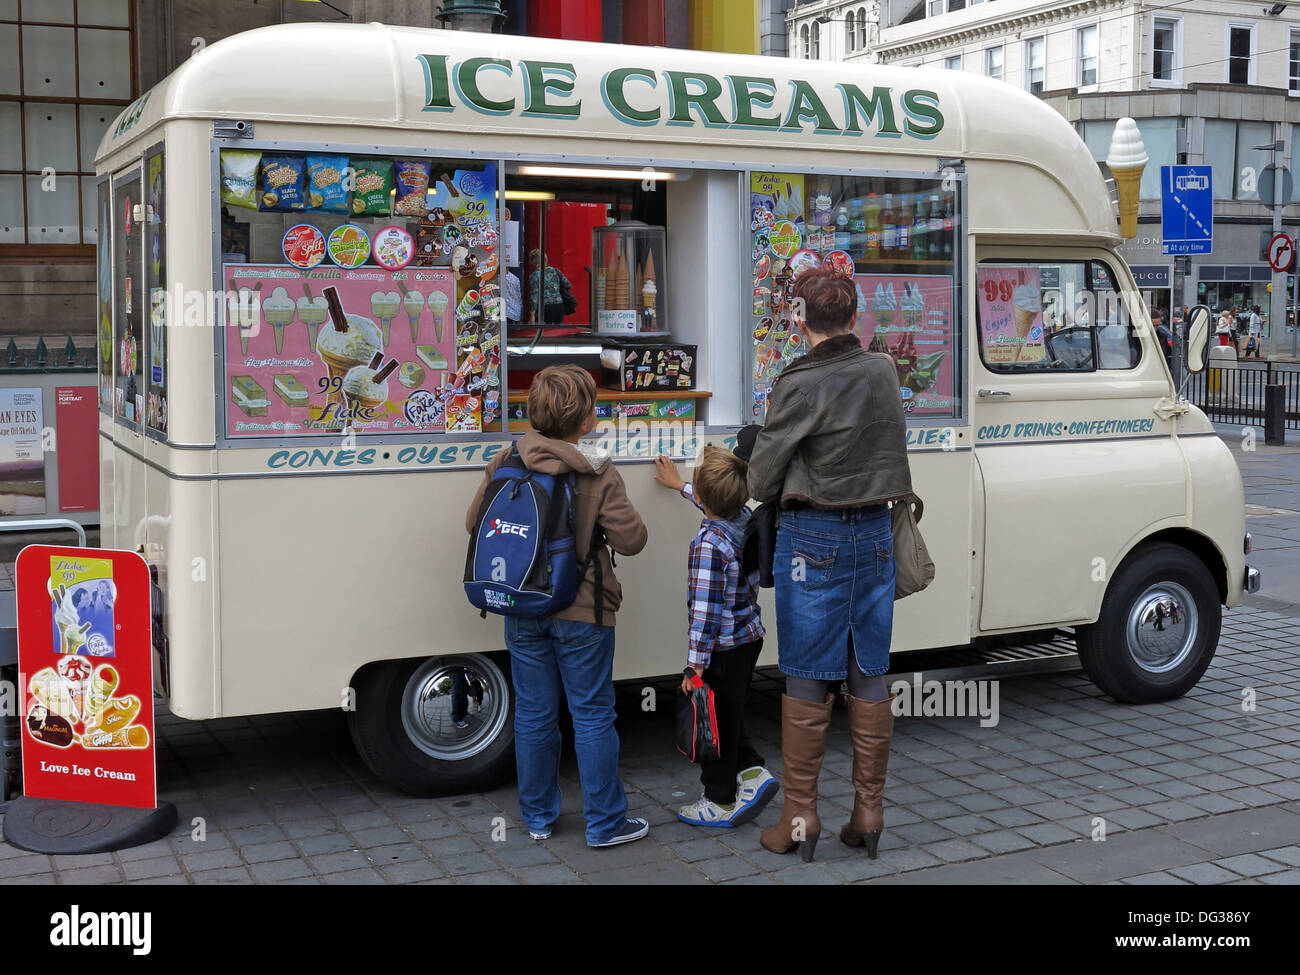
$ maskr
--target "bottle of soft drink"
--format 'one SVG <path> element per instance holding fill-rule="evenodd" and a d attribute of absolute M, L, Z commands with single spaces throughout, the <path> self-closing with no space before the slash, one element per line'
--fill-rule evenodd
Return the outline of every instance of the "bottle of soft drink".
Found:
<path fill-rule="evenodd" d="M 881 243 L 882 257 L 889 259 L 895 258 L 897 246 L 897 215 L 892 194 L 886 194 L 882 211 L 882 226 Z"/>
<path fill-rule="evenodd" d="M 923 194 L 917 194 L 912 229 L 912 259 L 919 261 L 927 259 L 928 251 L 927 243 L 928 237 L 928 221 Z"/>
<path fill-rule="evenodd" d="M 866 259 L 866 224 L 864 210 L 861 199 L 854 199 L 850 201 L 849 220 L 850 245 L 849 252 L 855 261 Z"/>
<path fill-rule="evenodd" d="M 846 206 L 840 206 L 836 216 L 835 223 L 834 244 L 836 250 L 850 250 L 850 237 L 848 212 Z"/>
<path fill-rule="evenodd" d="M 864 209 L 864 215 L 866 235 L 865 248 L 865 256 L 867 260 L 878 260 L 881 256 L 881 205 L 875 193 L 869 193 Z"/>
<path fill-rule="evenodd" d="M 933 260 L 940 260 L 942 256 L 942 236 L 943 220 L 941 206 L 938 195 L 930 195 L 930 209 L 928 219 L 928 259 Z"/>
<path fill-rule="evenodd" d="M 897 242 L 896 257 L 901 260 L 910 259 L 911 253 L 912 215 L 907 194 L 901 194 L 898 199 L 897 218 Z"/>

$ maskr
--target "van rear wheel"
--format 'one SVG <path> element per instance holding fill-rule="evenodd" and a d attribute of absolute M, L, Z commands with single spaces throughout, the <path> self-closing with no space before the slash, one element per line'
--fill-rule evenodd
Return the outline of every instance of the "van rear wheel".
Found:
<path fill-rule="evenodd" d="M 482 791 L 499 785 L 513 772 L 514 701 L 505 662 L 483 654 L 463 655 L 381 662 L 364 667 L 353 680 L 356 709 L 347 713 L 349 729 L 360 757 L 377 775 L 402 791 L 419 797 Z"/>
<path fill-rule="evenodd" d="M 1214 579 L 1202 561 L 1185 548 L 1158 542 L 1138 552 L 1123 563 L 1108 587 L 1097 623 L 1077 630 L 1076 641 L 1083 670 L 1100 689 L 1122 703 L 1149 703 L 1179 698 L 1198 682 L 1212 660 L 1220 635 L 1221 607 Z"/>

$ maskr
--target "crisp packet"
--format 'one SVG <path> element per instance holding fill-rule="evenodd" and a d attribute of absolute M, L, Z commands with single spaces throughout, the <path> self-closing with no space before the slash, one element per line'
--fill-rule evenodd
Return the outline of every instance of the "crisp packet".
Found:
<path fill-rule="evenodd" d="M 262 154 L 258 151 L 236 150 L 222 150 L 220 154 L 221 182 L 221 203 L 258 210 L 257 191 L 257 179 Z"/>
<path fill-rule="evenodd" d="M 346 213 L 348 209 L 348 192 L 345 182 L 345 175 L 348 165 L 348 156 L 330 156 L 308 155 L 306 159 L 307 180 L 307 200 L 309 209 L 333 213 Z"/>
<path fill-rule="evenodd" d="M 353 193 L 350 206 L 353 215 L 390 215 L 394 168 L 392 160 L 359 160 L 354 157 L 351 161 L 354 171 Z"/>
<path fill-rule="evenodd" d="M 262 184 L 261 209 L 266 210 L 277 210 L 282 211 L 307 209 L 304 188 L 304 160 L 300 157 L 288 155 L 263 155 L 261 165 Z"/>
<path fill-rule="evenodd" d="M 431 162 L 418 160 L 396 160 L 394 164 L 396 171 L 396 198 L 393 208 L 393 215 L 425 217 L 428 211 L 426 194 L 428 190 L 431 171 Z"/>

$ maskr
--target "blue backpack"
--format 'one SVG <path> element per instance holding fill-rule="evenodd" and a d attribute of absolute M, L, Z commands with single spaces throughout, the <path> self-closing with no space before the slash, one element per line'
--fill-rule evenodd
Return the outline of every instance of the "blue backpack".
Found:
<path fill-rule="evenodd" d="M 468 598 L 484 618 L 488 612 L 507 616 L 544 617 L 569 607 L 576 597 L 578 585 L 590 562 L 596 565 L 596 611 L 598 623 L 601 615 L 602 570 L 597 555 L 605 540 L 597 528 L 586 562 L 579 566 L 573 530 L 574 472 L 554 476 L 532 471 L 525 466 L 514 443 L 509 454 L 487 485 L 469 544 L 463 584 Z"/>

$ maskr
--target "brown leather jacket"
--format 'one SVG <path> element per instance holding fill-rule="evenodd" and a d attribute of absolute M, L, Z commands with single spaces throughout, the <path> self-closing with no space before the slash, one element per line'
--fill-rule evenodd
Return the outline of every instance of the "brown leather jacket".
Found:
<path fill-rule="evenodd" d="M 896 370 L 891 356 L 865 351 L 856 336 L 850 333 L 828 338 L 789 365 L 773 385 L 765 426 L 757 438 L 749 465 L 748 480 L 751 496 L 759 502 L 779 499 L 785 507 L 793 503 L 834 510 L 890 501 L 913 493 L 906 447 L 906 427 Z"/>
<path fill-rule="evenodd" d="M 607 454 L 600 452 L 589 442 L 572 443 L 545 437 L 536 432 L 528 432 L 518 442 L 520 457 L 530 470 L 552 475 L 574 470 L 579 476 L 575 479 L 574 526 L 575 546 L 580 566 L 588 556 L 594 527 L 598 521 L 605 533 L 608 546 L 621 555 L 633 556 L 645 547 L 648 536 L 646 526 L 628 498 L 623 480 Z M 602 571 L 603 592 L 601 624 L 612 627 L 622 599 L 622 589 L 613 569 L 608 549 L 602 547 L 598 555 Z M 591 566 L 580 581 L 574 604 L 552 616 L 558 619 L 595 623 L 595 572 Z M 466 529 L 472 534 L 487 483 L 509 454 L 504 450 L 489 463 L 482 481 L 467 510 Z"/>

